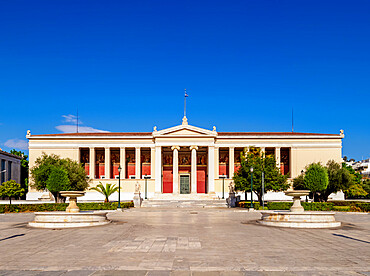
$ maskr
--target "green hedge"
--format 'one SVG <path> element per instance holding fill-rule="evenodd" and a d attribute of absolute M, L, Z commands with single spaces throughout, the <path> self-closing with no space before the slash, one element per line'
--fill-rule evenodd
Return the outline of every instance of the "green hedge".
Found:
<path fill-rule="evenodd" d="M 349 206 L 333 206 L 333 211 L 347 212 L 350 211 L 351 207 Z"/>
<path fill-rule="evenodd" d="M 0 213 L 10 213 L 17 212 L 15 213 L 24 212 L 32 212 L 55 211 L 64 211 L 68 205 L 68 203 L 45 203 L 43 204 L 11 204 L 13 205 L 7 204 L 0 204 Z M 108 203 L 77 203 L 81 211 L 92 210 L 115 210 L 118 206 L 118 202 L 112 202 Z M 121 202 L 121 208 L 127 208 L 134 207 L 133 202 Z"/>
<path fill-rule="evenodd" d="M 341 211 L 362 212 L 370 212 L 370 203 L 366 202 L 352 201 L 332 201 L 328 202 L 300 202 L 305 211 Z M 269 210 L 289 210 L 294 202 L 268 202 L 264 205 Z M 237 203 L 237 206 L 243 208 L 250 208 L 250 202 L 241 201 Z M 255 202 L 253 207 L 257 210 L 262 208 L 259 203 L 260 202 Z"/>
<path fill-rule="evenodd" d="M 249 201 L 239 201 L 241 202 L 237 202 L 236 205 L 237 207 L 246 208 L 250 208 L 251 202 Z M 259 203 L 260 202 L 254 202 L 253 200 L 254 209 L 259 210 L 261 208 L 262 208 Z"/>

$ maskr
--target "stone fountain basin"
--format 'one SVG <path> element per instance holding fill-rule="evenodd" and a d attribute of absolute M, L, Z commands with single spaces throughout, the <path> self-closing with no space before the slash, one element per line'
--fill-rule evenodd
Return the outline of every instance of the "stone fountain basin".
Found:
<path fill-rule="evenodd" d="M 280 211 L 265 211 L 261 212 L 262 216 L 262 220 L 258 221 L 258 223 L 269 226 L 285 227 L 292 228 L 333 228 L 341 226 L 341 223 L 335 220 L 335 212 L 309 211 L 300 212 Z"/>
<path fill-rule="evenodd" d="M 77 197 L 81 197 L 85 195 L 85 192 L 83 191 L 60 191 L 61 196 L 66 197 L 73 197 L 73 198 Z"/>
<path fill-rule="evenodd" d="M 83 211 L 76 213 L 65 212 L 59 211 L 54 212 L 35 212 L 35 218 L 33 222 L 29 222 L 29 226 L 39 228 L 72 228 L 77 227 L 98 226 L 105 225 L 110 223 L 106 216 L 108 212 L 102 211 Z"/>
<path fill-rule="evenodd" d="M 309 195 L 310 191 L 306 190 L 294 190 L 290 191 L 286 191 L 285 192 L 284 191 L 285 195 L 289 196 L 298 197 Z"/>

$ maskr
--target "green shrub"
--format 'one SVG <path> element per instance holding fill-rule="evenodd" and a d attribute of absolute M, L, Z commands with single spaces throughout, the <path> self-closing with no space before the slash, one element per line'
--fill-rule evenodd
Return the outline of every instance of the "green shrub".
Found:
<path fill-rule="evenodd" d="M 305 211 L 328 211 L 333 210 L 333 206 L 335 206 L 331 203 L 325 202 L 312 202 L 314 203 L 308 202 L 302 202 L 301 204 Z"/>
<path fill-rule="evenodd" d="M 347 206 L 351 207 L 353 206 L 358 208 L 353 208 L 354 211 L 359 210 L 361 211 L 359 212 L 370 212 L 370 204 L 369 202 L 353 201 L 331 201 L 329 202 L 334 204 L 334 206 Z"/>
<path fill-rule="evenodd" d="M 237 207 L 246 208 L 250 208 L 251 203 L 249 202 L 251 201 L 239 201 L 241 202 L 237 202 L 236 205 Z M 253 205 L 254 209 L 259 210 L 259 209 L 263 207 L 261 207 L 259 202 L 254 202 L 253 200 Z"/>
<path fill-rule="evenodd" d="M 292 202 L 268 202 L 267 205 L 268 209 L 271 210 L 289 210 L 293 204 Z"/>
<path fill-rule="evenodd" d="M 68 205 L 67 203 L 46 203 L 42 204 L 14 204 L 12 205 L 8 204 L 4 204 L 0 205 L 0 213 L 11 213 L 16 212 L 14 213 L 25 212 L 32 212 L 55 211 L 64 211 Z M 118 202 L 113 202 L 111 203 L 77 203 L 81 211 L 92 210 L 116 210 L 118 206 Z M 134 206 L 132 202 L 121 202 L 121 208 L 129 208 Z"/>
<path fill-rule="evenodd" d="M 333 211 L 346 212 L 350 211 L 350 206 L 333 206 Z"/>
<path fill-rule="evenodd" d="M 305 211 L 343 211 L 364 212 L 370 212 L 370 203 L 366 202 L 348 201 L 332 201 L 328 202 L 300 202 Z M 289 210 L 293 203 L 291 202 L 267 202 L 267 206 L 269 210 Z"/>

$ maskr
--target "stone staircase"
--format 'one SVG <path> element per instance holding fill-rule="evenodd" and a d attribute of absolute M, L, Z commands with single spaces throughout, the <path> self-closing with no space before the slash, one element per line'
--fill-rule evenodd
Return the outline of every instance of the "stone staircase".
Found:
<path fill-rule="evenodd" d="M 170 194 L 158 194 L 153 197 L 142 202 L 142 207 L 157 208 L 227 208 L 226 199 L 221 199 L 211 194 L 180 194 L 176 195 Z"/>

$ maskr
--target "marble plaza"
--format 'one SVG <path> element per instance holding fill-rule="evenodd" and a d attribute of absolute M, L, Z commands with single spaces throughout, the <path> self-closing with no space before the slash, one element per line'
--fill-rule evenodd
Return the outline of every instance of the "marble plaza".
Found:
<path fill-rule="evenodd" d="M 342 227 L 337 229 L 293 229 L 262 226 L 255 221 L 261 218 L 260 212 L 247 212 L 241 209 L 213 208 L 209 209 L 197 208 L 136 208 L 121 212 L 109 212 L 108 217 L 113 223 L 100 227 L 65 229 L 60 230 L 31 228 L 26 225 L 33 217 L 33 213 L 13 214 L 0 214 L 0 275 L 181 275 L 359 275 L 369 275 L 370 267 L 369 261 L 370 251 L 370 225 L 369 214 L 361 213 L 337 213 L 335 217 L 343 223 Z"/>

